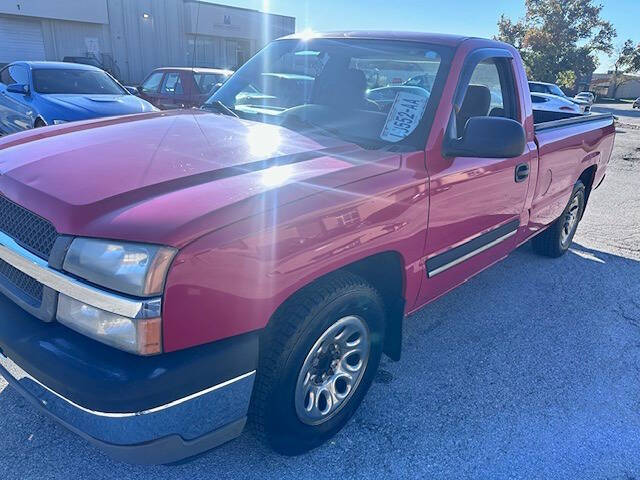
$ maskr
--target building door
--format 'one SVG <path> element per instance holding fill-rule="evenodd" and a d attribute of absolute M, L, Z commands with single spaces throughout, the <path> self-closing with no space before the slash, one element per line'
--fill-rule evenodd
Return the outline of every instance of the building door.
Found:
<path fill-rule="evenodd" d="M 45 49 L 41 25 L 39 20 L 16 18 L 0 16 L 0 65 L 10 63 L 16 61 L 41 60 L 45 60 Z"/>
<path fill-rule="evenodd" d="M 238 45 L 235 40 L 225 40 L 225 68 L 234 69 L 237 67 L 237 49 Z"/>
<path fill-rule="evenodd" d="M 233 69 L 234 70 L 238 68 L 248 60 L 250 55 L 250 45 L 249 41 L 243 40 L 225 40 L 225 47 L 226 63 L 225 68 Z"/>

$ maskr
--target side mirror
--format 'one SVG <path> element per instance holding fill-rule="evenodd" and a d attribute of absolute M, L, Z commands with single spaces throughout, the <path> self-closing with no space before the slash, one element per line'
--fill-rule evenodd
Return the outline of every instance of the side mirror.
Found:
<path fill-rule="evenodd" d="M 12 93 L 16 93 L 24 95 L 28 95 L 29 93 L 29 86 L 25 84 L 11 84 L 7 86 L 7 91 Z"/>
<path fill-rule="evenodd" d="M 469 157 L 492 158 L 512 158 L 522 155 L 525 149 L 526 139 L 524 129 L 521 124 L 514 120 L 501 117 L 485 117 L 472 117 L 467 121 L 462 138 L 448 141 L 443 145 L 443 154 L 447 157 Z"/>
<path fill-rule="evenodd" d="M 125 88 L 130 94 L 135 95 L 139 95 L 139 87 L 133 86 L 125 86 Z"/>

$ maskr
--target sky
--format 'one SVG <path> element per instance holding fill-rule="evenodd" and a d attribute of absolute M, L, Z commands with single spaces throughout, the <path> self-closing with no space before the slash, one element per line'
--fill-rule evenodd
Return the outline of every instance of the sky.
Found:
<path fill-rule="evenodd" d="M 407 30 L 455 34 L 485 37 L 491 37 L 497 33 L 497 21 L 502 13 L 515 20 L 524 15 L 524 0 L 353 0 L 349 1 L 327 0 L 212 0 L 214 2 L 296 17 L 296 31 L 308 29 L 319 31 L 328 30 L 372 29 L 385 30 Z M 637 27 L 640 16 L 640 0 L 595 0 L 604 6 L 602 14 L 603 18 L 613 23 L 618 33 L 616 45 L 623 43 L 628 38 L 640 43 L 640 32 Z M 606 71 L 614 63 L 605 55 L 600 55 L 597 72 Z"/>

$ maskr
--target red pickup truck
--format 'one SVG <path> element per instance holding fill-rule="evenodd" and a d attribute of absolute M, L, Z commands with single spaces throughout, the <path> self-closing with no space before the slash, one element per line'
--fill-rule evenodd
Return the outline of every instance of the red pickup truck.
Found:
<path fill-rule="evenodd" d="M 507 44 L 482 39 L 413 33 L 353 32 L 277 39 L 244 65 L 198 110 L 160 112 L 53 126 L 4 137 L 0 146 L 0 373 L 35 406 L 120 460 L 142 463 L 168 463 L 205 451 L 239 435 L 249 417 L 258 432 L 275 450 L 294 455 L 324 443 L 348 421 L 369 388 L 383 353 L 396 360 L 400 357 L 403 318 L 500 260 L 529 239 L 538 253 L 556 258 L 568 250 L 591 193 L 603 180 L 614 142 L 613 116 L 533 112 L 526 77 L 518 52 Z M 260 100 L 265 78 L 274 72 L 311 77 L 300 90 Z M 419 75 L 434 79 L 426 86 L 403 84 Z M 480 308 L 501 308 L 495 301 Z"/>

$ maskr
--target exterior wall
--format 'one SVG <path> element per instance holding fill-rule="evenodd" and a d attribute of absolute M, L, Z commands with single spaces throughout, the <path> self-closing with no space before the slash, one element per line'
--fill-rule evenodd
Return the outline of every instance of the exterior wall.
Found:
<path fill-rule="evenodd" d="M 633 76 L 625 75 L 625 82 L 620 85 L 615 93 L 615 99 L 635 99 L 640 97 L 640 76 Z M 613 77 L 613 73 L 609 73 L 605 74 L 594 74 L 591 86 L 593 91 L 602 96 L 613 97 L 614 87 L 612 83 Z"/>
<path fill-rule="evenodd" d="M 73 0 L 0 0 L 0 15 L 25 16 L 40 20 L 45 46 L 46 60 L 61 60 L 66 56 L 87 56 L 91 54 L 104 61 L 106 69 L 114 60 L 118 79 L 127 84 L 138 84 L 154 69 L 163 66 L 192 66 L 232 68 L 245 61 L 267 42 L 295 31 L 295 18 L 193 0 L 84 0 L 80 2 Z"/>
<path fill-rule="evenodd" d="M 108 25 L 102 24 L 60 20 L 42 19 L 41 21 L 45 44 L 46 60 L 52 60 L 57 61 L 66 56 L 86 56 L 88 51 L 87 42 L 96 42 L 102 53 L 111 51 L 110 38 Z"/>
<path fill-rule="evenodd" d="M 633 79 L 619 86 L 616 93 L 616 98 L 620 99 L 622 98 L 627 99 L 636 98 L 640 97 L 640 79 Z"/>
<path fill-rule="evenodd" d="M 56 19 L 105 24 L 108 23 L 107 0 L 89 0 L 75 1 L 53 0 L 0 0 L 0 14 L 7 14 L 52 19 Z"/>

